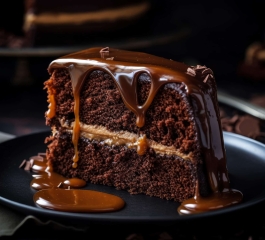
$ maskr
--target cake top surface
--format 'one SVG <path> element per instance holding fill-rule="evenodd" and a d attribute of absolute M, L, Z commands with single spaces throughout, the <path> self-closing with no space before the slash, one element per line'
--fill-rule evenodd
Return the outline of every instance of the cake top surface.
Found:
<path fill-rule="evenodd" d="M 194 92 L 205 91 L 205 89 L 209 89 L 209 85 L 213 86 L 212 81 L 214 80 L 213 73 L 210 69 L 204 66 L 197 65 L 196 67 L 191 67 L 183 63 L 141 52 L 129 51 L 105 47 L 95 47 L 63 56 L 51 62 L 48 68 L 48 72 L 51 74 L 54 68 L 70 67 L 79 68 L 80 72 L 86 70 L 92 66 L 105 70 L 113 76 L 113 78 L 118 78 L 123 74 L 127 75 L 127 78 L 133 78 L 144 72 L 150 75 L 153 83 L 159 83 L 158 85 L 171 82 L 185 83 L 188 95 Z M 72 80 L 79 79 L 76 75 Z"/>
<path fill-rule="evenodd" d="M 120 73 L 122 71 L 129 70 L 129 66 L 132 71 L 154 68 L 157 73 L 160 68 L 160 73 L 167 71 L 168 75 L 172 75 L 186 73 L 188 67 L 186 64 L 178 62 L 168 59 L 164 58 L 141 52 L 128 51 L 124 50 L 115 49 L 107 47 L 94 47 L 96 48 L 91 48 L 81 51 L 66 55 L 55 60 L 50 64 L 48 69 L 50 73 L 53 67 L 59 67 L 60 64 L 66 66 L 68 62 L 68 64 L 73 63 L 81 65 L 93 65 L 105 68 L 115 65 L 116 70 L 112 68 L 112 71 L 117 72 L 117 69 Z"/>

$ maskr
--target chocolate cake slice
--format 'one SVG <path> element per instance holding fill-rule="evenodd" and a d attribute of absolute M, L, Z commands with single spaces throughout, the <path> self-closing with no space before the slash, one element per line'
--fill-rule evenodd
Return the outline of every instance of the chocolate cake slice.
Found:
<path fill-rule="evenodd" d="M 223 192 L 230 190 L 223 137 L 220 122 L 219 109 L 217 101 L 216 85 L 212 70 L 203 66 L 192 66 L 143 53 L 98 47 L 85 50 L 62 57 L 51 62 L 48 69 L 51 78 L 44 83 L 48 96 L 49 108 L 46 113 L 46 124 L 51 127 L 52 135 L 46 139 L 47 149 L 47 157 L 50 168 L 54 171 L 68 178 L 77 177 L 91 183 L 112 186 L 120 190 L 126 190 L 133 194 L 143 194 L 181 202 L 195 196 L 207 196 L 211 193 Z"/>

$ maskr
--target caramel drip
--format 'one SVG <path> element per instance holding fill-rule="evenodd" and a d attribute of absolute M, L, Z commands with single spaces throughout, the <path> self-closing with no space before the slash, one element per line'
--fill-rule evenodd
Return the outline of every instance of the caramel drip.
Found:
<path fill-rule="evenodd" d="M 45 171 L 47 167 L 47 163 L 42 161 L 38 161 L 38 164 L 33 164 L 31 168 L 32 171 L 36 173 L 43 172 Z M 36 159 L 34 162 L 36 163 Z"/>
<path fill-rule="evenodd" d="M 75 188 L 80 188 L 85 186 L 86 184 L 87 183 L 83 180 L 78 178 L 70 178 L 72 179 L 67 179 L 62 183 L 66 186 L 67 186 Z"/>
<path fill-rule="evenodd" d="M 77 167 L 77 163 L 79 159 L 78 144 L 78 142 L 80 134 L 80 121 L 79 117 L 80 97 L 80 91 L 82 84 L 85 77 L 82 78 L 83 80 L 75 81 L 73 80 L 76 79 L 75 73 L 76 75 L 76 71 L 73 71 L 74 67 L 74 65 L 70 65 L 68 69 L 72 80 L 72 84 L 74 99 L 74 111 L 75 119 L 73 127 L 73 131 L 72 140 L 74 147 L 75 154 L 74 154 L 72 167 L 75 168 Z"/>
<path fill-rule="evenodd" d="M 196 195 L 192 198 L 188 199 L 181 203 L 181 204 L 178 208 L 178 213 L 181 215 L 199 213 L 216 210 L 236 204 L 237 204 L 242 201 L 242 194 L 240 191 L 234 190 L 229 190 L 227 191 L 221 192 L 217 192 L 213 193 L 209 196 L 205 197 L 197 196 Z"/>
<path fill-rule="evenodd" d="M 50 94 L 49 97 L 49 101 L 48 99 L 49 105 L 49 110 L 47 112 L 47 117 L 49 118 L 53 118 L 55 115 L 55 105 L 56 107 L 54 95 Z"/>
<path fill-rule="evenodd" d="M 177 210 L 180 215 L 193 214 L 201 213 L 209 211 L 217 210 L 222 208 L 232 206 L 232 205 L 240 203 L 242 200 L 242 194 L 240 191 L 232 189 L 228 189 L 221 191 L 212 192 L 209 196 L 205 197 L 200 196 L 198 180 L 197 179 L 196 184 L 195 193 L 193 198 L 190 198 L 183 201 L 180 205 Z"/>
<path fill-rule="evenodd" d="M 208 173 L 208 177 L 211 188 L 214 194 L 226 192 L 226 196 L 231 196 L 230 200 L 233 202 L 233 190 L 230 189 L 230 185 L 227 168 L 225 151 L 222 131 L 219 116 L 216 92 L 211 93 L 208 84 L 208 75 L 205 82 L 197 76 L 192 76 L 187 73 L 188 66 L 184 64 L 158 57 L 147 54 L 113 49 L 108 49 L 108 58 L 114 58 L 113 62 L 102 58 L 102 48 L 94 48 L 71 54 L 56 60 L 51 63 L 48 70 L 51 74 L 53 68 L 68 68 L 71 75 L 75 100 L 75 106 L 79 105 L 79 93 L 82 83 L 87 75 L 94 70 L 101 70 L 109 74 L 117 86 L 119 90 L 126 107 L 136 114 L 136 125 L 140 128 L 144 126 L 145 122 L 145 115 L 147 110 L 151 104 L 161 86 L 165 84 L 172 83 L 183 84 L 187 93 L 191 98 L 194 109 L 195 119 L 197 129 L 202 148 L 203 156 L 205 160 Z M 138 105 L 137 97 L 136 84 L 138 77 L 143 73 L 149 74 L 151 81 L 151 88 L 147 99 L 143 105 Z M 75 152 L 77 155 L 77 138 L 79 135 L 79 128 L 74 127 L 74 140 Z M 79 127 L 79 117 L 77 107 L 75 110 L 76 117 L 75 122 Z M 212 94 L 215 94 L 215 99 L 212 98 Z"/>
<path fill-rule="evenodd" d="M 138 137 L 137 146 L 137 151 L 138 155 L 144 155 L 148 147 L 148 142 L 145 134 L 144 136 L 143 136 L 139 138 Z"/>
<path fill-rule="evenodd" d="M 41 172 L 41 174 L 37 175 L 33 175 L 34 178 L 32 180 L 30 184 L 30 185 L 33 189 L 38 190 L 46 189 L 55 188 L 60 185 L 60 183 L 65 181 L 67 179 L 62 176 L 58 174 L 54 173 L 50 174 L 50 172 L 43 171 L 45 172 Z"/>
<path fill-rule="evenodd" d="M 75 154 L 74 154 L 72 167 L 75 168 L 77 167 L 77 163 L 79 159 L 78 144 L 78 142 L 80 134 L 80 129 L 79 112 L 79 96 L 76 96 L 80 94 L 74 94 L 75 99 L 74 112 L 75 116 L 75 120 L 73 128 L 72 142 L 73 142 Z"/>
<path fill-rule="evenodd" d="M 49 103 L 48 110 L 46 113 L 46 116 L 49 118 L 53 118 L 55 116 L 56 110 L 56 106 L 54 94 L 55 94 L 53 88 L 51 86 L 52 80 L 48 80 L 45 85 L 44 89 L 47 89 L 48 97 L 47 102 Z"/>
<path fill-rule="evenodd" d="M 59 211 L 78 212 L 108 212 L 120 210 L 125 204 L 124 200 L 117 196 L 110 194 L 91 190 L 73 189 L 70 188 L 80 188 L 84 187 L 87 183 L 83 180 L 78 178 L 72 178 L 68 179 L 52 171 L 50 171 L 48 165 L 46 157 L 41 160 L 34 160 L 32 166 L 32 170 L 38 174 L 34 175 L 30 185 L 33 189 L 37 190 L 33 197 L 34 202 L 39 206 L 45 208 Z"/>

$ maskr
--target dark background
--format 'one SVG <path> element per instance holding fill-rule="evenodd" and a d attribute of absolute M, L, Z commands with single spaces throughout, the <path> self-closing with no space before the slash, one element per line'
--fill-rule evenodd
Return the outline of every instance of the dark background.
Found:
<path fill-rule="evenodd" d="M 248 99 L 255 95 L 265 95 L 265 81 L 256 82 L 238 75 L 238 67 L 244 59 L 246 48 L 255 41 L 264 42 L 265 24 L 265 1 L 260 0 L 248 1 L 231 0 L 197 1 L 152 0 L 152 9 L 141 26 L 129 29 L 129 41 L 128 35 L 118 34 L 108 43 L 108 38 L 99 40 L 98 44 L 106 43 L 110 46 L 116 46 L 120 43 L 129 42 L 128 50 L 141 51 L 193 65 L 200 64 L 211 68 L 214 72 L 218 88 L 223 89 L 236 96 Z M 47 96 L 43 88 L 43 82 L 49 78 L 47 70 L 49 63 L 60 55 L 52 54 L 40 55 L 36 54 L 37 47 L 20 54 L 19 50 L 9 49 L 2 47 L 0 53 L 0 131 L 10 133 L 18 136 L 49 129 L 45 126 L 44 113 L 47 109 Z M 244 225 L 241 220 L 230 225 L 229 231 L 218 232 L 196 223 L 196 229 L 201 229 L 200 233 L 189 232 L 189 223 L 182 229 L 167 229 L 156 231 L 135 232 L 132 225 L 123 236 L 119 231 L 119 239 L 123 239 L 131 233 L 136 234 L 134 239 L 166 239 L 167 233 L 175 239 L 244 239 L 248 240 L 259 239 L 265 239 L 265 224 L 254 217 L 252 211 L 251 217 L 244 215 Z M 19 0 L 15 9 L 12 1 L 5 1 L 6 8 L 1 10 L 0 19 L 0 28 L 15 32 L 19 36 L 24 35 L 21 31 L 22 11 L 23 5 Z M 182 32 L 185 28 L 189 32 L 181 37 L 158 43 L 156 40 L 160 37 Z M 96 238 L 99 232 L 106 238 L 112 227 L 106 227 L 105 233 L 96 227 L 89 232 Z M 16 234 L 23 236 L 34 236 L 29 232 L 31 225 L 29 224 Z M 45 228 L 34 226 L 38 231 L 42 231 L 45 238 Z M 264 211 L 264 206 L 259 207 L 255 213 Z M 97 41 L 95 40 L 86 46 L 97 45 Z M 136 44 L 141 40 L 146 38 L 145 44 Z M 217 226 L 222 225 L 221 221 L 215 219 Z M 86 237 L 81 233 L 75 233 L 75 236 Z M 69 49 L 63 45 L 56 48 Z M 160 237 L 164 232 L 164 238 Z"/>

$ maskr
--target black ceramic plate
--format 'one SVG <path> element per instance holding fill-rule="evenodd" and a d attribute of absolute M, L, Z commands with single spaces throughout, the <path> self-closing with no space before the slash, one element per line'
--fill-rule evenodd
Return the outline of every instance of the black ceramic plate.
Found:
<path fill-rule="evenodd" d="M 230 133 L 224 132 L 224 137 L 228 160 L 228 166 L 232 188 L 242 191 L 244 197 L 244 201 L 237 205 L 219 210 L 198 214 L 183 216 L 178 215 L 177 211 L 178 203 L 157 198 L 140 195 L 131 195 L 125 191 L 118 191 L 111 187 L 90 184 L 85 188 L 105 192 L 117 195 L 124 199 L 126 203 L 125 208 L 119 211 L 110 213 L 72 213 L 55 211 L 43 209 L 34 205 L 33 198 L 34 190 L 30 188 L 30 182 L 32 178 L 30 173 L 19 168 L 19 166 L 23 159 L 27 159 L 32 156 L 45 151 L 44 139 L 50 133 L 46 132 L 43 132 L 30 135 L 23 136 L 4 142 L 0 145 L 0 203 L 10 207 L 21 212 L 51 219 L 59 219 L 75 221 L 98 222 L 125 223 L 164 223 L 177 222 L 190 219 L 191 220 L 201 219 L 207 217 L 219 216 L 225 213 L 234 213 L 238 211 L 255 205 L 265 200 L 265 145 L 251 139 Z"/>

